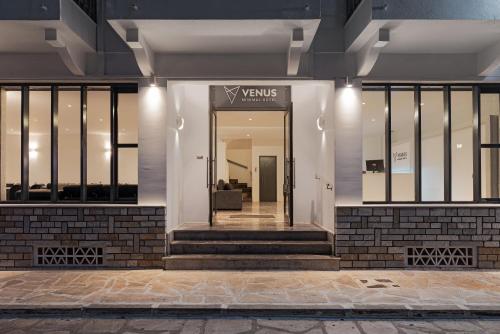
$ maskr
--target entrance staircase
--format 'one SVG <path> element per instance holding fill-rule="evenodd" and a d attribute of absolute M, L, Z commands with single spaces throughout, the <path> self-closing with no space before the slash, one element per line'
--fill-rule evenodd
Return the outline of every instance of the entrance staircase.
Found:
<path fill-rule="evenodd" d="M 329 238 L 328 232 L 314 227 L 310 230 L 234 230 L 190 229 L 173 231 L 173 239 L 170 243 L 170 255 L 163 259 L 166 270 L 322 270 L 327 271 L 339 269 L 339 258 L 333 257 L 333 246 Z"/>

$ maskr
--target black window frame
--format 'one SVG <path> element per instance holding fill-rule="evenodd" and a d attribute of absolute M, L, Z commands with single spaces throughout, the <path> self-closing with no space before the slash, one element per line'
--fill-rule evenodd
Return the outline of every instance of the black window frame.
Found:
<path fill-rule="evenodd" d="M 77 83 L 73 82 L 63 83 L 54 83 L 38 82 L 36 83 L 0 83 L 0 88 L 20 87 L 21 97 L 21 200 L 10 200 L 0 201 L 1 204 L 34 204 L 61 203 L 65 204 L 88 203 L 96 203 L 137 204 L 137 200 L 123 200 L 117 197 L 118 191 L 117 187 L 118 151 L 120 147 L 138 147 L 138 143 L 118 143 L 117 137 L 118 129 L 117 109 L 118 93 L 138 93 L 138 83 Z M 88 201 L 87 196 L 87 93 L 89 87 L 105 87 L 110 89 L 110 112 L 111 126 L 110 141 L 111 145 L 110 184 L 110 199 L 101 201 Z M 58 132 L 58 92 L 65 87 L 79 87 L 80 91 L 80 188 L 81 195 L 79 200 L 72 201 L 60 200 L 57 195 L 58 183 Z M 51 171 L 51 188 L 50 199 L 46 201 L 29 200 L 29 93 L 31 87 L 48 87 L 51 94 Z"/>
<path fill-rule="evenodd" d="M 480 117 L 481 113 L 480 96 L 485 93 L 500 93 L 500 84 L 456 83 L 411 83 L 407 82 L 397 83 L 369 82 L 362 85 L 362 90 L 373 91 L 380 91 L 385 93 L 385 178 L 386 188 L 385 201 L 363 201 L 363 204 L 447 204 L 500 203 L 500 198 L 482 198 L 481 179 L 481 154 L 483 148 L 495 148 L 500 150 L 500 144 L 481 144 Z M 391 154 L 392 150 L 391 139 L 391 95 L 392 87 L 413 86 L 415 109 L 414 125 L 415 179 L 415 201 L 392 201 L 392 177 Z M 433 87 L 443 91 L 444 104 L 443 113 L 444 152 L 443 159 L 444 175 L 443 179 L 444 187 L 444 201 L 421 201 L 421 177 L 422 173 L 421 158 L 421 95 L 422 87 L 429 90 Z M 453 117 L 453 106 L 451 102 L 451 92 L 461 88 L 469 90 L 472 86 L 473 103 L 472 107 L 473 117 L 473 152 L 472 156 L 473 162 L 473 201 L 452 201 L 452 178 L 451 133 Z"/>

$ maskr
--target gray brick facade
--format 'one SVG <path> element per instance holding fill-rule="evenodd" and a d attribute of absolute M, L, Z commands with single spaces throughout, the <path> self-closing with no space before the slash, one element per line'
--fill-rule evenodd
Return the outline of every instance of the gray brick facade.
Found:
<path fill-rule="evenodd" d="M 439 247 L 447 247 L 460 246 L 473 247 L 477 249 L 477 267 L 484 269 L 496 268 L 500 270 L 500 208 L 496 207 L 417 207 L 413 208 L 401 207 L 340 207 L 336 209 L 336 255 L 341 257 L 341 268 L 345 269 L 354 268 L 405 268 L 405 247 L 412 246 Z"/>
<path fill-rule="evenodd" d="M 74 207 L 60 205 L 48 206 L 34 206 L 0 206 L 0 269 L 19 268 L 28 268 L 34 265 L 34 251 L 40 247 L 98 247 L 103 249 L 103 262 L 102 266 L 114 268 L 159 268 L 163 267 L 162 258 L 165 254 L 166 240 L 165 207 L 116 206 Z"/>

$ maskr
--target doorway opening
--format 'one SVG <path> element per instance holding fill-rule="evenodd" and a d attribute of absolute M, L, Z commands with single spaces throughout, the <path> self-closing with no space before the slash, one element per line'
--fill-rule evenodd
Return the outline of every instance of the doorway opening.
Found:
<path fill-rule="evenodd" d="M 273 229 L 292 225 L 293 212 L 290 205 L 284 203 L 290 200 L 292 187 L 287 185 L 292 182 L 289 169 L 293 168 L 289 152 L 291 144 L 289 117 L 291 110 L 263 111 L 228 110 L 218 111 L 212 111 L 211 138 L 212 167 L 210 184 L 214 184 L 210 189 L 211 202 L 210 221 L 213 226 L 228 228 Z"/>

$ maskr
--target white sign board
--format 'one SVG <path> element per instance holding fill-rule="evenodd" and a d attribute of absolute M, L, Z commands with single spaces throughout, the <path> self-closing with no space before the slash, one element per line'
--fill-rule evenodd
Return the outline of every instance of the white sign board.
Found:
<path fill-rule="evenodd" d="M 412 173 L 411 162 L 411 158 L 410 143 L 405 143 L 397 144 L 392 146 L 392 173 Z"/>

